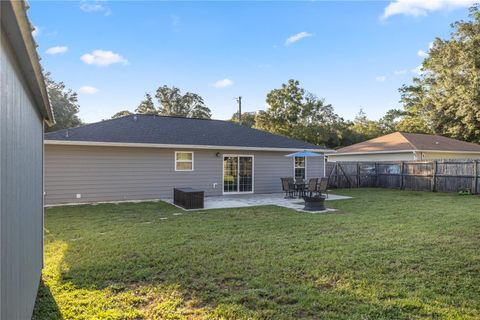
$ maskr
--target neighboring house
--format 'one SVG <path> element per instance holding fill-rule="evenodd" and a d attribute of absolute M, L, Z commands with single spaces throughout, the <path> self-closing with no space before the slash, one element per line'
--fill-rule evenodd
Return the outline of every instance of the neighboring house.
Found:
<path fill-rule="evenodd" d="M 396 132 L 339 149 L 335 153 L 327 154 L 329 162 L 344 161 L 393 161 L 416 160 L 464 159 L 480 159 L 480 145 L 457 140 L 437 135 L 420 134 L 412 133 Z"/>
<path fill-rule="evenodd" d="M 293 152 L 306 150 L 322 152 L 326 150 L 305 142 L 287 138 L 226 121 L 145 115 L 130 115 L 117 119 L 109 120 L 45 134 L 45 146 L 46 204 L 172 198 L 174 187 L 192 187 L 204 190 L 206 196 L 233 194 L 282 192 L 280 178 L 286 176 L 303 178 L 324 176 L 324 157 L 306 158 L 289 158 L 284 156 Z"/>
<path fill-rule="evenodd" d="M 1 16 L 0 79 L 0 255 L 0 320 L 31 319 L 43 265 L 43 144 L 44 122 L 54 123 L 35 43 L 31 35 L 32 27 L 26 15 L 27 5 L 24 1 L 0 1 Z"/>

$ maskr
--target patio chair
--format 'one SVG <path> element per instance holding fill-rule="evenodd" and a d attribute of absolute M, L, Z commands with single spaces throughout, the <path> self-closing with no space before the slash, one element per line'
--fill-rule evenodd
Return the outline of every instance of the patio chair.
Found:
<path fill-rule="evenodd" d="M 308 187 L 306 191 L 310 194 L 310 197 L 312 197 L 314 193 L 318 195 L 319 194 L 318 183 L 318 178 L 310 178 L 308 183 Z"/>
<path fill-rule="evenodd" d="M 324 178 L 326 177 L 322 178 L 321 177 L 318 187 L 318 191 L 321 196 L 322 193 L 326 194 L 327 199 L 328 197 L 328 178 Z"/>
<path fill-rule="evenodd" d="M 291 198 L 295 196 L 295 192 L 296 192 L 295 186 L 293 183 L 293 178 L 288 178 L 281 178 L 282 184 L 282 189 L 285 193 L 285 198 Z"/>

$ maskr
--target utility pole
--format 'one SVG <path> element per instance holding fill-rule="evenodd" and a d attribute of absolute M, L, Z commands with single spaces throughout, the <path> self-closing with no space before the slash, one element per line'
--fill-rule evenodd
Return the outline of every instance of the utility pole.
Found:
<path fill-rule="evenodd" d="M 235 100 L 237 100 L 238 106 L 238 117 L 239 123 L 241 126 L 242 122 L 242 116 L 241 105 L 241 101 L 242 97 L 240 96 Z"/>

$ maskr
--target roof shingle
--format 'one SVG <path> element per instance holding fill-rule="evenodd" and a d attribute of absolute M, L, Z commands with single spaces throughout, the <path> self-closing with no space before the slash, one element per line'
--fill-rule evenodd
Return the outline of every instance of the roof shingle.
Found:
<path fill-rule="evenodd" d="M 305 142 L 246 127 L 238 124 L 227 121 L 151 115 L 129 115 L 122 118 L 107 120 L 78 127 L 56 131 L 45 134 L 45 140 L 79 141 L 86 142 L 140 143 L 155 144 L 190 145 L 218 146 L 239 147 L 270 148 L 313 149 L 319 150 L 324 148 Z"/>

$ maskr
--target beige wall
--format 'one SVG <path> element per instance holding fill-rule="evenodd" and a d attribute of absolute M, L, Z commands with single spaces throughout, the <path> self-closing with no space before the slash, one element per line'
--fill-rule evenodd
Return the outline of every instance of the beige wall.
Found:
<path fill-rule="evenodd" d="M 405 152 L 401 153 L 367 154 L 362 154 L 340 155 L 328 155 L 328 162 L 345 161 L 350 161 L 354 162 L 359 161 L 402 161 L 415 160 L 414 157 L 413 152 Z"/>
<path fill-rule="evenodd" d="M 475 159 L 480 159 L 480 153 L 453 153 L 431 152 L 416 152 L 416 160 L 414 157 L 413 152 L 405 152 L 403 153 L 365 154 L 336 155 L 329 155 L 327 160 L 331 162 L 342 161 L 350 161 L 354 162 L 359 161 L 397 161 L 420 160 L 431 160 L 454 159 L 464 159 L 468 160 Z"/>
<path fill-rule="evenodd" d="M 424 152 L 419 156 L 421 156 L 421 160 L 430 160 L 451 159 L 464 159 L 468 160 L 475 159 L 480 159 L 480 153 L 474 154 L 476 153 L 449 153 L 429 152 Z"/>
<path fill-rule="evenodd" d="M 124 147 L 68 146 L 52 145 L 46 144 L 45 149 L 45 198 L 46 204 L 55 204 L 66 203 L 171 198 L 174 187 L 192 187 L 204 190 L 207 196 L 222 195 L 223 154 L 254 155 L 254 193 L 264 193 L 281 192 L 281 186 L 280 177 L 293 176 L 293 159 L 284 156 L 290 152 L 278 152 L 215 150 L 184 150 L 194 152 L 194 171 L 174 171 L 174 153 L 182 149 L 174 149 Z M 323 157 L 307 159 L 307 177 L 323 177 Z M 81 194 L 81 198 L 77 198 L 77 194 Z M 216 152 L 221 154 L 218 158 Z"/>

